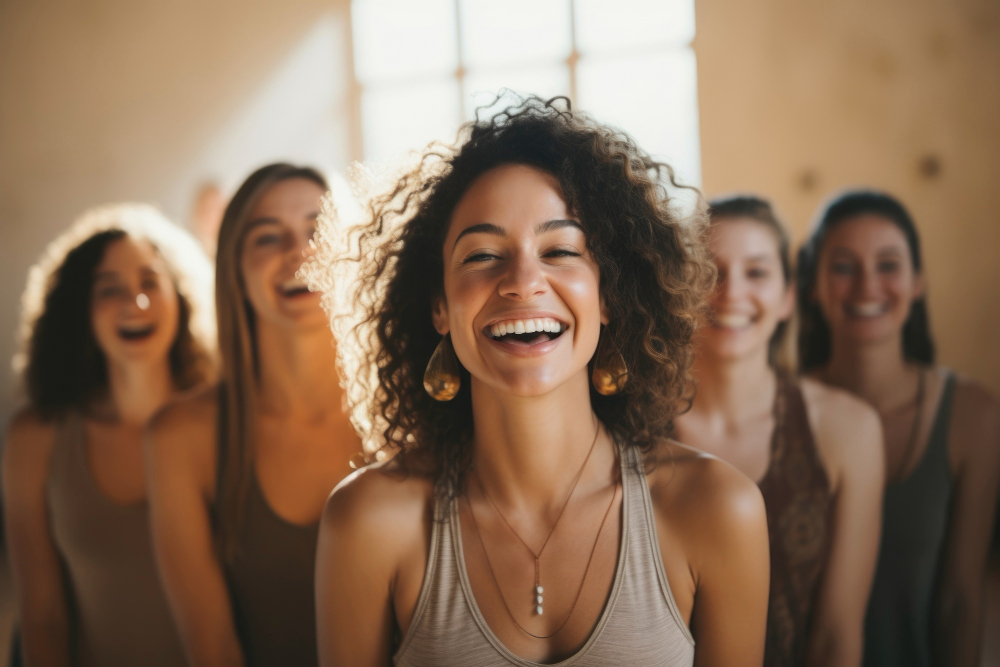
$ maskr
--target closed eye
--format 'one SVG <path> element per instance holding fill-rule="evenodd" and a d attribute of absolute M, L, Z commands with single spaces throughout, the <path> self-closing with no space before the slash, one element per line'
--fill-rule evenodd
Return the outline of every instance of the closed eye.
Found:
<path fill-rule="evenodd" d="M 581 253 L 574 251 L 563 249 L 555 249 L 557 250 L 552 250 L 545 253 L 544 257 L 577 257 L 581 256 Z"/>
<path fill-rule="evenodd" d="M 475 262 L 478 263 L 487 262 L 494 259 L 501 259 L 496 255 L 488 253 L 477 253 L 470 256 L 463 260 L 463 264 Z"/>

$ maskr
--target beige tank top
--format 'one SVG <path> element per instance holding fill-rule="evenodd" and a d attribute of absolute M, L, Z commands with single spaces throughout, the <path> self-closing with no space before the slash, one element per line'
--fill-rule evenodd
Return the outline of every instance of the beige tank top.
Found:
<path fill-rule="evenodd" d="M 624 447 L 620 456 L 623 484 L 622 519 L 622 537 L 616 573 L 609 598 L 592 634 L 579 651 L 556 665 L 580 667 L 605 667 L 612 665 L 690 667 L 694 659 L 694 641 L 677 608 L 662 563 L 651 500 L 640 456 L 634 447 Z M 456 501 L 437 502 L 434 515 L 445 518 L 433 523 L 427 568 L 410 627 L 393 659 L 396 667 L 534 667 L 541 664 L 515 656 L 496 637 L 487 625 L 476 604 L 466 573 Z"/>
<path fill-rule="evenodd" d="M 180 667 L 186 664 L 178 635 L 171 617 L 155 566 L 146 502 L 123 506 L 109 500 L 96 485 L 86 458 L 83 418 L 73 411 L 59 428 L 53 449 L 47 486 L 47 494 L 53 538 L 63 564 L 73 631 L 73 664 L 83 667 Z"/>

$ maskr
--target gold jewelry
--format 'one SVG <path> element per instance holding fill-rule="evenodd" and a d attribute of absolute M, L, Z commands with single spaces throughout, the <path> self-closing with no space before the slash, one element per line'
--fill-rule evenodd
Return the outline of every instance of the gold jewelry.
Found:
<path fill-rule="evenodd" d="M 615 395 L 622 391 L 628 379 L 628 370 L 621 352 L 616 351 L 612 352 L 609 348 L 608 336 L 602 335 L 599 339 L 592 376 L 592 383 L 597 392 L 606 396 Z"/>
<path fill-rule="evenodd" d="M 456 396 L 461 386 L 460 371 L 460 365 L 451 342 L 450 335 L 446 334 L 438 344 L 427 365 L 423 378 L 423 385 L 426 392 L 437 401 L 450 401 Z"/>

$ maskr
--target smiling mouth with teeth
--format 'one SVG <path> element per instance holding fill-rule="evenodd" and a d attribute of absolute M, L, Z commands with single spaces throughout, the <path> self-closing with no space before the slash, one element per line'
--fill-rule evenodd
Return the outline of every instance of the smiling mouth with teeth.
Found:
<path fill-rule="evenodd" d="M 754 318 L 748 315 L 736 314 L 717 314 L 713 319 L 713 323 L 716 327 L 734 329 L 739 329 L 747 327 L 752 323 Z"/>
<path fill-rule="evenodd" d="M 293 280 L 286 281 L 278 286 L 279 290 L 285 298 L 291 298 L 312 293 L 304 282 Z"/>
<path fill-rule="evenodd" d="M 523 344 L 532 344 L 549 341 L 559 337 L 569 326 L 551 318 L 535 318 L 531 319 L 508 320 L 492 324 L 484 329 L 484 334 L 493 340 Z"/>
<path fill-rule="evenodd" d="M 128 341 L 136 341 L 143 340 L 151 336 L 155 329 L 154 323 L 140 327 L 119 327 L 118 332 L 120 337 Z"/>
<path fill-rule="evenodd" d="M 866 302 L 849 305 L 847 309 L 849 314 L 857 317 L 868 318 L 880 316 L 887 310 L 885 304 L 874 302 Z"/>

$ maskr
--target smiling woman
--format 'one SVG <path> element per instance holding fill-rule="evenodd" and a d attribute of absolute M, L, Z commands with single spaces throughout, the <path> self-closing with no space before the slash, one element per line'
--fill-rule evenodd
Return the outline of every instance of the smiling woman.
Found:
<path fill-rule="evenodd" d="M 12 421 L 4 449 L 3 476 L 5 522 L 20 614 L 24 656 L 26 664 L 135 665 L 181 666 L 185 659 L 155 570 L 146 511 L 147 487 L 142 465 L 141 434 L 145 422 L 174 395 L 210 381 L 214 374 L 209 265 L 194 240 L 150 206 L 130 204 L 104 207 L 88 213 L 50 247 L 30 274 L 22 323 L 22 351 L 17 360 L 30 405 Z"/>
<path fill-rule="evenodd" d="M 474 666 L 533 665 L 569 659 L 576 665 L 641 664 L 682 665 L 705 665 L 760 665 L 767 594 L 767 531 L 760 495 L 751 482 L 727 465 L 668 439 L 673 420 L 690 396 L 691 337 L 712 271 L 696 238 L 700 219 L 683 225 L 670 208 L 671 169 L 643 153 L 628 136 L 570 111 L 564 100 L 528 99 L 498 116 L 465 126 L 461 146 L 429 148 L 419 165 L 371 201 L 350 255 L 341 257 L 325 231 L 309 271 L 318 285 L 344 265 L 361 269 L 356 292 L 329 297 L 334 327 L 354 334 L 340 340 L 340 353 L 360 371 L 350 376 L 359 424 L 370 425 L 368 440 L 396 457 L 355 474 L 335 490 L 324 511 L 317 562 L 317 619 L 321 664 Z M 425 391 L 425 378 L 446 374 L 457 386 L 446 394 Z M 591 384 L 591 375 L 615 381 Z"/>

